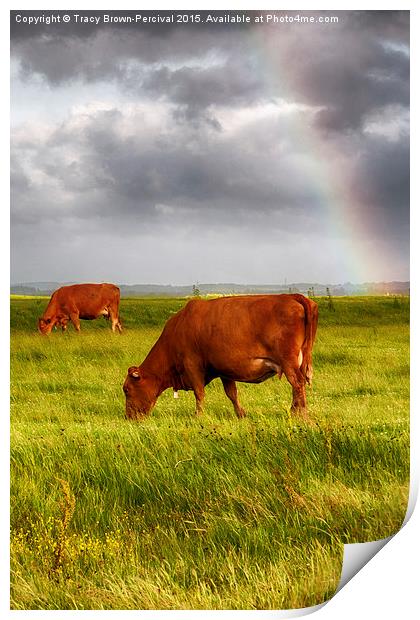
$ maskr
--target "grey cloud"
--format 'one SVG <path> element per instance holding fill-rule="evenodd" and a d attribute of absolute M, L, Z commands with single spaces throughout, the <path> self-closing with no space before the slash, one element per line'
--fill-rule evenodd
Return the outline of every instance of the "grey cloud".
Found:
<path fill-rule="evenodd" d="M 337 131 L 346 130 L 360 129 L 367 115 L 379 109 L 392 104 L 409 105 L 409 86 L 408 77 L 409 67 L 408 58 L 397 52 L 391 55 L 399 57 L 397 63 L 393 58 L 389 63 L 385 57 L 392 54 L 385 54 L 381 61 L 373 62 L 365 68 L 364 74 L 358 74 L 355 66 L 348 70 L 343 70 L 344 65 L 339 62 L 329 68 L 329 79 L 316 81 L 320 76 L 316 72 L 313 76 L 318 89 L 323 95 L 318 98 L 318 103 L 327 107 L 319 112 L 317 120 L 319 126 L 324 129 Z M 312 87 L 309 99 L 314 102 L 314 93 L 317 87 Z"/>
<path fill-rule="evenodd" d="M 160 62 L 176 62 L 180 64 L 191 59 L 202 59 L 214 53 L 230 54 L 234 50 L 239 52 L 243 45 L 240 32 L 229 34 L 224 29 L 210 30 L 205 28 L 199 29 L 190 26 L 166 27 L 162 24 L 157 28 L 110 25 L 85 28 L 58 25 L 51 28 L 31 28 L 28 33 L 24 27 L 18 28 L 16 24 L 11 37 L 11 55 L 20 61 L 23 74 L 27 78 L 34 74 L 41 75 L 49 84 L 56 85 L 79 79 L 89 82 L 107 79 L 113 79 L 123 82 L 127 79 L 136 79 L 129 69 L 132 62 L 141 67 L 159 66 Z M 18 36 L 22 29 L 27 36 Z"/>
<path fill-rule="evenodd" d="M 397 234 L 408 233 L 410 194 L 410 157 L 408 141 L 403 139 L 395 142 L 382 139 L 376 135 L 365 140 L 356 160 L 352 174 L 352 190 L 357 197 L 360 203 L 366 207 L 380 209 L 380 215 L 377 219 L 377 225 L 381 230 L 381 234 L 391 230 Z"/>
<path fill-rule="evenodd" d="M 25 173 L 17 157 L 13 157 L 12 153 L 12 160 L 10 174 L 10 182 L 11 186 L 16 194 L 20 196 L 24 195 L 31 190 L 31 185 L 30 181 L 28 177 Z"/>
<path fill-rule="evenodd" d="M 165 66 L 150 72 L 141 84 L 141 88 L 159 97 L 163 97 L 174 103 L 187 108 L 189 112 L 186 116 L 194 117 L 202 110 L 211 106 L 228 105 L 232 106 L 254 104 L 261 99 L 267 99 L 267 94 L 264 90 L 264 82 L 255 67 L 251 67 L 244 63 L 230 61 L 216 66 L 204 67 L 184 67 L 180 69 L 172 70 Z"/>
<path fill-rule="evenodd" d="M 94 217 L 98 208 L 97 216 L 113 218 L 116 204 L 120 215 L 127 218 L 141 216 L 143 220 L 154 221 L 160 217 L 155 205 L 171 205 L 175 213 L 189 208 L 191 217 L 210 221 L 219 212 L 223 212 L 226 222 L 236 223 L 238 212 L 254 214 L 256 208 L 262 213 L 285 212 L 292 209 L 303 211 L 311 203 L 317 206 L 317 196 L 313 194 L 311 184 L 302 178 L 298 186 L 290 186 L 290 178 L 299 174 L 299 165 L 295 154 L 287 151 L 273 160 L 270 145 L 274 132 L 286 132 L 281 124 L 270 123 L 271 135 L 247 134 L 248 142 L 246 152 L 242 146 L 244 137 L 241 133 L 228 137 L 201 129 L 192 144 L 181 126 L 177 129 L 161 129 L 158 135 L 138 134 L 135 126 L 129 136 L 119 125 L 124 119 L 123 113 L 114 110 L 94 113 L 86 121 L 86 113 L 81 124 L 71 118 L 66 126 L 64 122 L 43 143 L 26 141 L 14 145 L 13 160 L 17 162 L 21 158 L 28 162 L 32 173 L 40 172 L 55 187 L 70 195 L 63 217 Z M 99 193 L 103 195 L 104 201 L 91 200 L 91 193 Z M 69 153 L 78 153 L 74 160 Z M 77 206 L 82 201 L 83 207 Z"/>
<path fill-rule="evenodd" d="M 279 119 L 259 122 L 254 130 L 250 127 L 229 136 L 201 128 L 194 131 L 194 142 L 182 126 L 174 127 L 163 125 L 158 132 L 151 130 L 139 133 L 136 127 L 138 119 L 131 117 L 132 130 L 128 133 L 123 112 L 115 110 L 83 114 L 83 123 L 73 118 L 62 124 L 43 143 L 26 141 L 13 147 L 13 161 L 27 160 L 32 173 L 41 172 L 53 188 L 53 199 L 39 206 L 45 218 L 51 210 L 53 218 L 99 219 L 99 224 L 106 229 L 113 227 L 116 214 L 126 221 L 127 231 L 133 230 L 132 223 L 140 219 L 143 225 L 160 226 L 166 218 L 188 218 L 190 222 L 206 226 L 223 221 L 223 225 L 246 228 L 258 225 L 260 215 L 262 227 L 270 217 L 273 225 L 285 228 L 298 217 L 305 226 L 316 227 L 323 219 L 324 199 L 312 177 L 304 175 L 306 154 L 304 145 L 296 144 L 284 121 Z M 393 142 L 377 136 L 352 141 L 342 148 L 350 179 L 349 189 L 362 210 L 373 207 L 378 210 L 378 218 L 395 231 L 401 231 L 407 221 L 408 197 L 408 148 L 404 139 Z M 66 210 L 57 210 L 56 204 L 67 204 Z M 15 180 L 21 186 L 18 175 L 13 181 L 13 196 L 15 196 Z M 78 153 L 74 160 L 68 153 Z M 38 192 L 32 188 L 32 199 Z M 279 150 L 280 139 L 284 146 Z"/>
<path fill-rule="evenodd" d="M 218 128 L 217 114 L 208 112 L 209 106 L 236 105 L 279 97 L 289 98 L 323 108 L 315 121 L 320 130 L 337 131 L 356 131 L 360 129 L 366 116 L 374 110 L 390 104 L 408 105 L 408 56 L 398 47 L 407 45 L 409 12 L 341 12 L 339 25 L 315 24 L 310 26 L 299 24 L 272 26 L 263 34 L 258 25 L 246 28 L 198 25 L 159 27 L 108 26 L 59 28 L 51 35 L 51 29 L 33 29 L 31 38 L 25 29 L 13 26 L 12 51 L 20 61 L 23 72 L 28 76 L 35 73 L 42 75 L 53 85 L 67 80 L 82 79 L 86 81 L 113 80 L 123 88 L 145 97 L 164 97 L 176 104 L 175 116 L 191 120 L 201 117 Z M 220 61 L 211 65 L 189 66 L 190 59 L 202 60 L 218 57 Z M 269 40 L 257 49 L 254 42 L 258 32 Z M 273 64 L 268 77 L 264 67 L 268 63 Z"/>
<path fill-rule="evenodd" d="M 177 249 L 189 235 L 208 239 L 218 231 L 226 244 L 223 256 L 229 255 L 229 240 L 234 234 L 259 248 L 263 257 L 265 244 L 278 241 L 282 256 L 295 255 L 296 239 L 325 240 L 334 247 L 326 215 L 326 196 L 319 187 L 329 167 L 328 153 L 335 153 L 343 173 L 341 192 L 351 199 L 355 214 L 361 222 L 370 217 L 361 236 L 385 248 L 388 242 L 403 263 L 408 227 L 408 135 L 397 124 L 391 132 L 385 125 L 392 123 L 392 114 L 408 116 L 408 13 L 346 12 L 338 27 L 294 25 L 258 32 L 252 28 L 141 28 L 111 27 L 12 29 L 12 52 L 22 68 L 18 79 L 40 79 L 45 88 L 65 94 L 67 89 L 102 81 L 118 88 L 119 102 L 111 109 L 66 110 L 57 125 L 48 120 L 48 131 L 22 127 L 12 137 L 12 235 L 18 247 L 33 248 L 32 238 L 39 240 L 39 252 L 46 234 L 53 253 L 54 236 L 69 239 L 67 256 L 89 246 L 89 239 L 114 239 L 114 245 L 136 247 L 135 238 L 163 240 L 173 234 L 178 235 Z M 331 160 L 331 176 L 336 172 L 336 162 Z M 282 103 L 291 105 L 286 113 Z"/>
<path fill-rule="evenodd" d="M 288 87 L 296 97 L 309 104 L 323 107 L 318 116 L 317 123 L 320 129 L 340 131 L 345 130 L 360 130 L 366 116 L 374 110 L 392 104 L 409 105 L 409 59 L 406 53 L 385 44 L 378 31 L 375 36 L 367 29 L 355 30 L 346 26 L 352 21 L 348 18 L 336 33 L 319 27 L 311 31 L 311 38 L 298 40 L 295 32 L 281 41 L 278 46 L 280 56 L 294 67 L 288 78 Z"/>
<path fill-rule="evenodd" d="M 351 19 L 347 19 L 346 26 L 356 33 L 363 29 L 376 36 L 380 33 L 382 37 L 393 41 L 403 42 L 408 45 L 410 36 L 408 25 L 409 23 L 409 11 L 405 10 L 397 11 L 380 10 L 368 11 L 354 11 L 347 13 Z M 339 12 L 344 14 L 345 12 Z"/>

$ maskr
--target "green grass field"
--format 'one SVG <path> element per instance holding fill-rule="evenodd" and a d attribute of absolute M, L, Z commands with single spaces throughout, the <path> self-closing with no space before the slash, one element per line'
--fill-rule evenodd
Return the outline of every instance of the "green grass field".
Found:
<path fill-rule="evenodd" d="M 332 309 L 326 299 L 319 299 L 320 320 L 314 352 L 314 388 L 307 391 L 312 426 L 290 417 L 291 389 L 287 381 L 273 378 L 260 385 L 238 384 L 240 396 L 248 418 L 238 421 L 218 379 L 206 388 L 206 414 L 195 418 L 193 393 L 181 392 L 177 401 L 169 390 L 161 396 L 151 416 L 143 424 L 125 421 L 122 385 L 128 367 L 141 362 L 157 338 L 166 319 L 184 305 L 185 299 L 125 299 L 120 303 L 124 334 L 113 334 L 105 319 L 82 323 L 82 333 L 78 336 L 70 325 L 67 333 L 41 337 L 36 331 L 36 322 L 48 299 L 13 297 L 11 303 L 11 609 L 284 609 L 315 605 L 333 596 L 341 574 L 342 544 L 383 538 L 397 532 L 405 516 L 409 484 L 409 298 L 371 297 L 336 298 Z"/>

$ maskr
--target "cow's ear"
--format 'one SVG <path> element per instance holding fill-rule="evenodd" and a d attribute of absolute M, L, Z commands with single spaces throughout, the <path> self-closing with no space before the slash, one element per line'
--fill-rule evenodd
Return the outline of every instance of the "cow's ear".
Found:
<path fill-rule="evenodd" d="M 136 380 L 138 380 L 140 379 L 140 375 L 139 368 L 134 366 L 128 369 L 128 375 L 132 378 Z"/>

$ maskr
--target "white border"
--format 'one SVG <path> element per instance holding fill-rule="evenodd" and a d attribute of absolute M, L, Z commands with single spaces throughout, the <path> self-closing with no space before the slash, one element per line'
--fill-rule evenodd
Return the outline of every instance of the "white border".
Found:
<path fill-rule="evenodd" d="M 353 620 L 356 613 L 363 618 L 374 618 L 408 620 L 417 617 L 419 612 L 418 593 L 419 558 L 417 549 L 420 541 L 420 512 L 418 507 L 403 529 L 329 602 L 317 612 L 317 618 L 324 620 L 330 619 Z M 12 617 L 30 614 L 35 618 L 48 615 L 59 618 L 75 614 L 93 615 L 104 614 L 180 615 L 195 618 L 198 614 L 243 616 L 251 614 L 285 616 L 283 612 L 225 612 L 181 611 L 177 612 L 129 611 L 68 611 L 12 612 L 8 610 L 9 592 L 8 538 L 9 512 L 9 486 L 8 365 L 9 339 L 8 335 L 9 313 L 9 221 L 7 205 L 9 205 L 9 154 L 8 137 L 3 142 L 2 160 L 3 180 L 2 184 L 1 233 L 2 304 L 1 357 L 2 403 L 0 467 L 4 507 L 0 515 L 0 547 L 2 560 L 0 564 L 0 609 L 2 617 Z M 127 10 L 140 9 L 200 9 L 249 10 L 254 9 L 299 10 L 411 10 L 412 31 L 411 42 L 412 67 L 419 73 L 418 56 L 418 14 L 414 1 L 359 2 L 349 3 L 301 1 L 298 6 L 289 1 L 283 3 L 268 1 L 262 7 L 254 1 L 232 1 L 228 4 L 220 2 L 203 3 L 184 0 L 177 2 L 160 2 L 156 7 L 150 0 L 139 3 L 126 2 L 119 6 L 112 2 L 52 2 L 46 0 L 39 8 L 46 9 L 92 10 L 111 9 Z M 417 495 L 419 483 L 419 425 L 417 421 L 419 369 L 418 358 L 419 338 L 415 320 L 419 315 L 418 293 L 417 289 L 419 216 L 418 210 L 413 207 L 411 227 L 412 235 L 411 283 L 412 323 L 411 333 L 412 349 L 412 362 L 411 472 L 412 500 Z M 8 93 L 9 85 L 7 66 L 9 54 L 9 9 L 35 10 L 33 3 L 27 0 L 17 3 L 9 2 L 0 9 L 1 39 L 2 53 L 3 91 Z M 9 136 L 8 98 L 3 94 L 1 120 L 3 127 L 2 136 Z M 420 109 L 418 93 L 418 80 L 412 82 L 412 112 Z M 412 178 L 412 205 L 419 205 L 417 178 Z M 412 135 L 420 136 L 417 112 L 412 119 Z M 418 143 L 412 141 L 414 169 L 418 167 Z M 292 617 L 295 613 L 286 615 Z"/>

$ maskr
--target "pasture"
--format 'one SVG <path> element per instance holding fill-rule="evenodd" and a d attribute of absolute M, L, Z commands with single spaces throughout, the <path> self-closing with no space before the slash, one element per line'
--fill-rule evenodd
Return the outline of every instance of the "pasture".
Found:
<path fill-rule="evenodd" d="M 11 306 L 11 609 L 282 609 L 312 606 L 333 596 L 341 574 L 342 543 L 376 540 L 397 532 L 405 516 L 409 485 L 409 298 L 355 297 L 319 299 L 320 319 L 314 351 L 314 387 L 307 392 L 311 426 L 290 415 L 291 389 L 286 380 L 273 378 L 260 385 L 237 384 L 247 418 L 238 421 L 218 379 L 206 388 L 205 415 L 194 417 L 194 394 L 180 391 L 177 401 L 169 390 L 160 397 L 151 416 L 143 424 L 125 421 L 122 386 L 128 366 L 141 363 L 160 333 L 165 320 L 185 304 L 185 299 L 122 299 L 120 310 L 124 334 L 113 334 L 104 319 L 83 323 L 80 336 L 69 326 L 68 333 L 41 337 L 36 331 L 36 321 L 46 304 L 47 298 L 12 297 Z"/>

